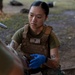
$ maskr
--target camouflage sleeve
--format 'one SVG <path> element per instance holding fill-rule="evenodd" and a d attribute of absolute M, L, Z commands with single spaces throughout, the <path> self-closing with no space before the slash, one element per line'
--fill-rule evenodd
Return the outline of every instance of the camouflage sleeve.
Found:
<path fill-rule="evenodd" d="M 51 32 L 50 39 L 50 49 L 55 48 L 61 45 L 60 44 L 60 43 L 57 37 L 54 32 Z"/>
<path fill-rule="evenodd" d="M 14 35 L 13 34 L 12 40 L 15 40 L 19 45 L 21 43 L 22 39 L 22 34 L 24 30 L 24 28 L 20 28 L 22 29 L 17 30 Z"/>

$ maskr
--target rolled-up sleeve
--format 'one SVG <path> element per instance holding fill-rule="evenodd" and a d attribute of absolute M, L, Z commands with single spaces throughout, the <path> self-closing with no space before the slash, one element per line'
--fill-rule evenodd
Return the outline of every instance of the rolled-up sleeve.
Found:
<path fill-rule="evenodd" d="M 22 41 L 23 36 L 22 38 L 23 34 L 24 29 L 22 28 L 18 30 L 17 30 L 14 35 L 13 34 L 12 40 L 15 40 L 19 45 Z"/>
<path fill-rule="evenodd" d="M 51 32 L 50 39 L 50 49 L 55 48 L 60 46 L 60 43 L 57 37 L 54 32 Z"/>

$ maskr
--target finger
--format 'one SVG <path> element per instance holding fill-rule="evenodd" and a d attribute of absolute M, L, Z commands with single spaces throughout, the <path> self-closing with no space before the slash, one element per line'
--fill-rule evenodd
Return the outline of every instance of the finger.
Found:
<path fill-rule="evenodd" d="M 36 61 L 35 57 L 34 59 L 30 60 L 30 63 L 32 63 Z"/>
<path fill-rule="evenodd" d="M 33 69 L 37 68 L 37 66 L 33 64 L 36 64 L 34 63 L 30 64 L 29 63 L 29 67 Z"/>
<path fill-rule="evenodd" d="M 29 56 L 33 57 L 37 57 L 37 54 L 32 54 Z"/>

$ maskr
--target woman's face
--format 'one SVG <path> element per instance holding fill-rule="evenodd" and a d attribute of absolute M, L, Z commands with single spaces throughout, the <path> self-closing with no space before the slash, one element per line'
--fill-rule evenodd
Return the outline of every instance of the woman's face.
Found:
<path fill-rule="evenodd" d="M 29 20 L 30 28 L 33 29 L 37 29 L 41 27 L 45 21 L 47 17 L 45 14 L 44 10 L 39 6 L 32 6 L 29 12 L 28 18 Z"/>

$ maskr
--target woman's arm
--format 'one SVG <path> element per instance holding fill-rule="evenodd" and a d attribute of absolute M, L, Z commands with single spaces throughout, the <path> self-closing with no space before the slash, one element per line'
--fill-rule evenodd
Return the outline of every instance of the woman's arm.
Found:
<path fill-rule="evenodd" d="M 17 55 L 19 54 L 17 53 L 16 50 L 18 47 L 19 46 L 17 42 L 13 40 L 10 42 L 11 43 L 6 46 L 11 50 L 11 51 Z"/>
<path fill-rule="evenodd" d="M 13 56 L 15 52 L 16 55 L 18 55 L 14 57 L 14 61 L 13 68 L 12 67 L 11 71 L 9 75 L 24 75 L 24 71 L 23 68 L 24 70 L 23 65 L 21 59 L 19 57 L 17 52 L 15 51 L 18 46 L 18 44 L 12 40 L 9 47 L 13 48 L 11 49 L 13 52 Z M 14 51 L 14 49 L 15 49 L 15 50 Z"/>
<path fill-rule="evenodd" d="M 11 47 L 16 50 L 18 48 L 19 44 L 14 40 L 12 40 L 9 45 L 9 47 Z"/>
<path fill-rule="evenodd" d="M 16 50 L 22 41 L 22 38 L 23 34 L 22 36 L 24 29 L 25 28 L 20 28 L 20 29 L 16 31 L 12 38 L 11 37 L 12 40 L 9 45 L 11 47 Z"/>
<path fill-rule="evenodd" d="M 46 61 L 45 65 L 51 68 L 58 68 L 59 66 L 59 56 L 58 47 L 56 48 L 54 48 L 50 50 L 50 57 L 52 58 L 48 58 L 47 63 Z"/>

